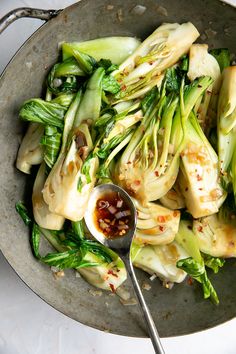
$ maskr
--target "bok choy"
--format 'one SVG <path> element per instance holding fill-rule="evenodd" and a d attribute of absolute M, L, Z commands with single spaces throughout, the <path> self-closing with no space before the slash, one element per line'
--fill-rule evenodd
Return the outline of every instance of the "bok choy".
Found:
<path fill-rule="evenodd" d="M 16 166 L 19 170 L 25 173 L 29 174 L 31 169 L 32 165 L 36 165 L 40 164 L 43 160 L 43 150 L 40 142 L 44 132 L 44 127 L 37 123 L 30 123 L 27 131 L 21 143 L 18 153 L 17 157 Z"/>
<path fill-rule="evenodd" d="M 113 74 L 121 85 L 122 89 L 118 97 L 124 99 L 132 99 L 143 95 L 153 87 L 160 84 L 162 78 L 161 73 L 166 69 L 176 63 L 186 53 L 187 53 L 192 43 L 198 38 L 199 34 L 196 28 L 190 23 L 185 23 L 181 25 L 177 24 L 170 24 L 166 23 L 159 27 L 146 39 L 142 43 L 134 52 L 134 53 L 125 60 Z"/>
<path fill-rule="evenodd" d="M 31 229 L 31 244 L 34 255 L 43 263 L 59 270 L 75 268 L 88 282 L 97 287 L 106 290 L 115 291 L 126 279 L 126 271 L 122 261 L 114 252 L 95 241 L 85 239 L 85 236 L 82 222 L 72 223 L 70 227 L 58 232 L 46 229 L 38 225 L 33 221 L 26 208 L 23 203 L 17 203 L 16 208 L 23 220 Z M 44 255 L 40 255 L 40 246 L 42 239 L 46 240 L 57 252 L 51 252 Z"/>
<path fill-rule="evenodd" d="M 175 240 L 179 244 L 183 247 L 189 256 L 189 257 L 182 259 L 177 262 L 177 267 L 185 271 L 190 277 L 194 279 L 198 282 L 202 284 L 203 295 L 205 299 L 210 298 L 216 304 L 220 303 L 219 302 L 218 296 L 213 286 L 208 277 L 205 267 L 204 259 L 201 254 L 199 246 L 198 241 L 193 232 L 191 222 L 183 220 L 180 223 L 180 228 Z M 209 263 L 210 257 L 206 258 L 206 264 L 208 267 Z M 220 268 L 218 266 L 217 270 Z M 216 266 L 213 268 L 216 269 Z"/>
<path fill-rule="evenodd" d="M 211 298 L 214 303 L 220 302 L 207 273 L 207 268 L 217 274 L 225 262 L 225 258 L 236 257 L 235 205 L 236 187 L 236 74 L 235 67 L 230 65 L 230 52 L 226 49 L 208 50 L 208 45 L 195 43 L 200 34 L 194 25 L 189 22 L 183 24 L 173 23 L 163 24 L 141 43 L 137 39 L 129 37 L 111 37 L 82 42 L 69 42 L 61 44 L 62 58 L 49 69 L 46 79 L 46 99 L 30 98 L 22 105 L 19 114 L 22 120 L 30 123 L 19 150 L 16 165 L 22 172 L 36 174 L 32 195 L 32 212 L 28 211 L 21 202 L 16 205 L 17 210 L 30 229 L 33 254 L 42 263 L 62 270 L 68 268 L 76 269 L 88 282 L 102 289 L 114 291 L 126 280 L 126 270 L 120 258 L 112 251 L 97 243 L 84 227 L 84 218 L 91 192 L 96 185 L 106 183 L 117 183 L 129 193 L 137 210 L 137 227 L 131 254 L 134 265 L 167 282 L 182 282 L 188 275 L 202 285 L 204 298 Z M 108 221 L 102 218 L 100 223 L 116 222 L 118 230 L 128 226 L 128 221 L 116 220 L 117 204 L 111 204 Z M 50 244 L 50 253 L 41 254 L 40 243 L 46 241 Z"/>
<path fill-rule="evenodd" d="M 162 280 L 178 283 L 182 282 L 186 276 L 186 272 L 180 269 L 176 266 L 176 262 L 186 257 L 187 255 L 183 248 L 175 242 L 171 243 L 166 245 L 147 245 L 141 246 L 134 243 L 131 250 L 132 257 L 132 261 L 135 266 L 143 270 L 152 275 L 155 274 Z"/>
<path fill-rule="evenodd" d="M 98 168 L 98 158 L 89 155 L 93 148 L 93 144 L 90 132 L 90 124 L 99 117 L 101 102 L 101 81 L 105 71 L 99 67 L 91 77 L 87 85 L 86 90 L 81 99 L 82 93 L 78 93 L 75 100 L 71 106 L 67 113 L 68 126 L 63 137 L 63 146 L 58 159 L 47 179 L 44 187 L 43 194 L 44 199 L 49 206 L 49 210 L 71 220 L 76 221 L 81 220 L 84 215 L 89 195 L 96 181 L 96 172 Z"/>
<path fill-rule="evenodd" d="M 230 66 L 225 68 L 222 75 L 222 84 L 219 96 L 218 107 L 218 116 L 217 125 L 218 143 L 219 165 L 220 174 L 221 176 L 221 182 L 224 189 L 230 191 L 232 188 L 236 199 L 236 97 L 235 93 L 236 77 L 236 71 L 234 66 Z"/>
<path fill-rule="evenodd" d="M 148 203 L 144 206 L 136 200 L 133 200 L 136 207 L 137 213 L 137 228 L 135 238 L 135 242 L 141 244 L 148 244 L 153 245 L 168 244 L 173 241 L 178 230 L 180 218 L 180 212 L 176 210 L 173 211 L 155 203 Z"/>

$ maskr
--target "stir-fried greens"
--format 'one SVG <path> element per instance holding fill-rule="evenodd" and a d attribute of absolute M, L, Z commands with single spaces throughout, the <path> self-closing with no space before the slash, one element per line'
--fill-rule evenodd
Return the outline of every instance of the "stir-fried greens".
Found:
<path fill-rule="evenodd" d="M 109 182 L 120 185 L 130 194 L 136 207 L 138 219 L 136 233 L 131 254 L 134 265 L 166 282 L 177 283 L 183 282 L 187 275 L 202 285 L 204 298 L 211 298 L 216 305 L 220 300 L 207 274 L 208 268 L 216 274 L 224 264 L 225 258 L 236 257 L 236 77 L 235 67 L 230 65 L 230 53 L 226 48 L 209 50 L 207 45 L 194 43 L 200 35 L 192 23 L 174 24 L 162 24 L 142 43 L 132 37 L 111 37 L 79 43 L 63 43 L 61 59 L 53 66 L 47 76 L 45 98 L 31 98 L 22 105 L 19 115 L 22 120 L 29 122 L 29 127 L 19 149 L 16 165 L 23 173 L 36 173 L 32 194 L 32 212 L 20 201 L 15 207 L 31 231 L 31 243 L 34 256 L 40 261 L 59 270 L 74 268 L 90 283 L 100 288 L 114 291 L 126 280 L 126 271 L 122 261 L 114 252 L 96 242 L 89 233 L 83 220 L 90 194 L 95 185 Z M 55 250 L 41 255 L 41 241 L 43 237 Z M 33 165 L 39 165 L 37 172 Z"/>

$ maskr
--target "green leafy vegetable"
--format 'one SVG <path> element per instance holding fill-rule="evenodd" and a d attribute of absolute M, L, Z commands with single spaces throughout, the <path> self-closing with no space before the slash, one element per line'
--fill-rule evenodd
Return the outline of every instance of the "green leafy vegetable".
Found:
<path fill-rule="evenodd" d="M 19 113 L 22 120 L 40 123 L 46 125 L 51 125 L 61 129 L 63 129 L 64 123 L 64 116 L 67 109 L 64 107 L 56 103 L 47 102 L 41 99 L 36 98 L 26 101 L 22 107 Z"/>
<path fill-rule="evenodd" d="M 89 55 L 81 52 L 78 50 L 73 49 L 73 54 L 83 72 L 89 75 L 92 74 L 97 65 L 97 63 L 95 59 Z"/>
<path fill-rule="evenodd" d="M 60 133 L 56 127 L 51 126 L 47 125 L 45 128 L 45 132 L 44 135 L 41 140 L 41 143 L 44 147 L 44 160 L 50 169 L 51 168 L 52 168 L 57 159 L 58 156 L 60 151 L 62 133 Z"/>
<path fill-rule="evenodd" d="M 109 92 L 113 94 L 115 94 L 120 91 L 120 86 L 116 79 L 112 76 L 111 75 L 107 75 L 106 77 L 105 75 L 102 81 L 102 87 L 104 91 Z"/>
<path fill-rule="evenodd" d="M 81 173 L 85 175 L 86 179 L 87 184 L 88 183 L 91 183 L 90 168 L 91 161 L 94 157 L 93 153 L 90 153 L 84 162 L 81 170 Z"/>
<path fill-rule="evenodd" d="M 221 258 L 217 257 L 213 257 L 209 255 L 205 254 L 203 254 L 203 257 L 205 265 L 206 266 L 211 269 L 212 269 L 215 274 L 219 272 L 220 268 L 222 268 L 224 266 L 225 262 L 225 260 Z"/>
<path fill-rule="evenodd" d="M 69 107 L 73 100 L 75 95 L 74 93 L 62 93 L 58 95 L 58 96 L 51 100 L 52 103 L 56 103 L 67 108 Z"/>
<path fill-rule="evenodd" d="M 98 157 L 93 155 L 92 151 L 94 147 L 91 135 L 92 133 L 92 124 L 100 117 L 102 89 L 102 80 L 105 72 L 103 68 L 99 67 L 93 73 L 86 85 L 86 90 L 83 95 L 79 92 L 66 114 L 65 121 L 67 127 L 67 118 L 69 118 L 69 123 L 66 132 L 64 136 L 65 128 L 63 134 L 63 142 L 61 151 L 59 156 L 48 177 L 43 190 L 43 196 L 45 201 L 48 205 L 51 212 L 58 214 L 73 221 L 77 221 L 82 219 L 84 215 L 89 197 L 96 181 L 96 173 L 99 166 Z"/>
<path fill-rule="evenodd" d="M 20 201 L 18 202 L 17 202 L 15 206 L 16 208 L 16 210 L 24 222 L 26 224 L 24 225 L 31 226 L 32 222 L 32 219 L 24 203 Z"/>
<path fill-rule="evenodd" d="M 183 71 L 187 72 L 189 68 L 189 57 L 188 55 L 184 55 L 181 59 L 179 66 L 180 70 Z"/>
<path fill-rule="evenodd" d="M 59 95 L 63 93 L 70 94 L 77 92 L 79 84 L 79 81 L 77 80 L 77 76 L 79 73 L 77 66 L 76 68 L 74 63 L 71 63 L 71 59 L 70 58 L 70 63 L 58 63 L 53 66 L 48 75 L 47 78 L 46 82 L 48 90 L 52 93 L 56 95 Z M 80 76 L 84 76 L 85 74 L 82 75 L 82 70 Z M 74 72 L 74 75 L 72 75 L 72 72 Z"/>
<path fill-rule="evenodd" d="M 200 283 L 202 284 L 203 292 L 205 300 L 206 299 L 210 297 L 214 304 L 219 304 L 219 300 L 216 292 L 208 277 L 205 269 L 204 264 L 205 263 L 201 264 L 195 260 L 191 257 L 188 258 L 179 260 L 177 263 L 177 267 L 183 270 L 187 273 L 194 279 Z"/>
<path fill-rule="evenodd" d="M 115 64 L 121 64 L 127 57 L 133 53 L 136 48 L 140 45 L 140 41 L 138 39 L 131 37 L 108 37 L 104 38 L 100 38 L 88 41 L 67 43 L 62 43 L 62 48 L 63 60 L 69 57 L 73 56 L 73 50 L 78 50 L 91 56 L 98 61 L 103 58 L 111 60 Z"/>
<path fill-rule="evenodd" d="M 76 222 L 72 222 L 72 229 L 75 236 L 78 237 L 79 240 L 83 240 L 84 238 L 84 230 L 83 223 L 82 221 L 78 221 Z"/>
<path fill-rule="evenodd" d="M 111 73 L 113 71 L 118 69 L 118 65 L 116 64 L 112 64 L 112 61 L 109 59 L 100 59 L 98 63 L 98 66 L 103 67 L 106 73 L 107 74 Z"/>
<path fill-rule="evenodd" d="M 228 191 L 230 191 L 232 187 L 233 189 L 236 201 L 236 148 L 236 137 L 235 133 L 236 129 L 236 96 L 235 92 L 236 86 L 236 67 L 231 66 L 224 69 L 222 76 L 222 82 L 221 89 L 219 94 L 218 107 L 218 114 L 217 127 L 218 141 L 219 169 L 221 177 L 222 186 Z"/>
<path fill-rule="evenodd" d="M 173 91 L 179 91 L 181 84 L 181 77 L 178 72 L 178 68 L 176 67 L 172 67 L 168 69 L 167 68 L 165 76 L 166 84 L 166 90 L 170 92 Z"/>
<path fill-rule="evenodd" d="M 78 62 L 75 58 L 71 57 L 62 62 L 62 63 L 55 64 L 54 74 L 54 78 L 65 76 L 65 77 L 70 76 L 85 76 L 86 74 L 80 67 Z"/>
<path fill-rule="evenodd" d="M 40 230 L 39 226 L 35 223 L 33 223 L 31 239 L 32 249 L 33 249 L 33 253 L 35 256 L 35 257 L 40 259 L 39 250 L 40 240 L 41 236 L 40 234 Z"/>
<path fill-rule="evenodd" d="M 192 227 L 192 221 L 182 219 L 180 222 L 178 232 L 175 237 L 176 242 L 182 246 L 186 251 L 188 255 L 195 259 L 197 262 L 202 263 L 202 257 L 199 248 L 199 246 L 197 238 L 193 232 Z"/>
<path fill-rule="evenodd" d="M 91 119 L 92 121 L 96 121 L 100 115 L 101 106 L 102 86 L 102 81 L 105 73 L 104 69 L 100 67 L 100 68 L 96 69 L 95 71 L 88 81 L 86 86 L 86 90 L 83 96 L 79 107 L 76 113 L 76 116 L 74 122 L 74 127 L 77 127 L 85 120 Z"/>
<path fill-rule="evenodd" d="M 40 234 L 38 225 L 34 222 L 33 222 L 31 216 L 30 218 L 29 213 L 26 207 L 23 202 L 17 202 L 16 205 L 16 209 L 18 213 L 21 217 L 25 224 L 31 228 L 32 228 L 31 233 L 31 244 L 34 256 L 37 258 L 40 258 L 39 252 Z"/>
<path fill-rule="evenodd" d="M 141 244 L 145 245 L 149 244 L 154 245 L 168 244 L 173 241 L 178 231 L 180 219 L 180 212 L 171 210 L 160 205 L 156 203 L 148 203 L 144 206 L 137 200 L 133 199 L 133 201 L 137 211 L 137 229 L 136 233 L 135 242 Z"/>
<path fill-rule="evenodd" d="M 214 49 L 210 50 L 210 54 L 214 56 L 218 63 L 220 67 L 221 73 L 226 67 L 230 66 L 230 53 L 228 48 L 221 48 L 217 49 Z"/>
<path fill-rule="evenodd" d="M 70 250 L 65 252 L 59 253 L 50 253 L 46 255 L 47 256 L 41 258 L 41 261 L 49 265 L 50 266 L 54 266 L 60 269 L 75 268 L 87 267 L 92 266 L 97 266 L 98 264 L 94 262 L 95 263 L 84 261 L 82 257 L 81 259 L 81 253 L 76 250 Z"/>
<path fill-rule="evenodd" d="M 117 175 L 116 182 L 131 193 L 138 199 L 149 201 L 157 200 L 165 195 L 173 186 L 177 177 L 179 170 L 180 155 L 185 147 L 186 141 L 189 137 L 186 132 L 186 127 L 190 113 L 199 98 L 213 81 L 208 77 L 203 77 L 196 80 L 189 85 L 184 86 L 184 78 L 182 82 L 179 97 L 171 92 L 168 96 L 166 92 L 165 82 L 162 86 L 161 93 L 155 97 L 146 112 L 142 120 L 122 154 L 116 169 Z M 215 168 L 217 176 L 219 171 Z"/>
<path fill-rule="evenodd" d="M 145 114 L 158 95 L 159 94 L 158 89 L 157 87 L 153 87 L 145 96 L 142 100 L 141 102 L 141 106 L 144 114 Z"/>

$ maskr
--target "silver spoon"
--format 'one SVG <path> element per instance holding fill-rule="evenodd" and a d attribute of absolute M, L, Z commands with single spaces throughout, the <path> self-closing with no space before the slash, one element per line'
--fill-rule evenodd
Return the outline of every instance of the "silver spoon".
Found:
<path fill-rule="evenodd" d="M 151 340 L 156 354 L 165 354 L 153 319 L 145 301 L 136 277 L 130 257 L 130 248 L 135 233 L 137 220 L 136 210 L 132 200 L 128 194 L 121 188 L 113 184 L 103 184 L 94 188 L 91 194 L 85 216 L 85 221 L 90 232 L 99 242 L 117 252 L 120 257 L 123 261 L 126 267 L 128 273 L 132 281 L 133 287 L 140 305 L 140 307 L 148 328 L 149 334 Z M 96 227 L 95 212 L 97 200 L 103 196 L 112 192 L 118 192 L 121 198 L 126 204 L 131 213 L 129 228 L 127 232 L 124 236 L 113 238 L 106 238 L 102 232 Z"/>

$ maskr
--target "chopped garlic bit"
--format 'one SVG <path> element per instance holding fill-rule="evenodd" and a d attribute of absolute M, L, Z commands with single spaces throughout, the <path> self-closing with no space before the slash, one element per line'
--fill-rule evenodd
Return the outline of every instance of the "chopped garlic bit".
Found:
<path fill-rule="evenodd" d="M 53 275 L 55 279 L 57 279 L 61 278 L 65 276 L 65 274 L 63 270 L 59 270 L 61 271 L 53 271 Z"/>
<path fill-rule="evenodd" d="M 91 295 L 95 297 L 96 296 L 100 297 L 101 295 L 102 297 L 102 291 L 100 290 L 89 289 L 88 291 Z"/>
<path fill-rule="evenodd" d="M 146 282 L 143 282 L 142 287 L 143 290 L 145 290 L 149 291 L 151 289 L 151 285 Z"/>
<path fill-rule="evenodd" d="M 152 281 L 156 278 L 157 278 L 157 275 L 154 273 L 149 279 Z"/>
<path fill-rule="evenodd" d="M 162 284 L 163 286 L 164 287 L 170 290 L 173 288 L 174 284 L 175 283 L 165 280 L 164 280 Z"/>
<path fill-rule="evenodd" d="M 134 14 L 137 15 L 141 15 L 146 11 L 146 7 L 142 5 L 137 5 L 130 11 Z"/>
<path fill-rule="evenodd" d="M 122 300 L 126 301 L 130 299 L 130 292 L 123 287 L 121 286 L 116 289 L 116 293 Z"/>
<path fill-rule="evenodd" d="M 137 300 L 135 298 L 131 298 L 127 300 L 120 299 L 120 302 L 123 304 L 121 305 L 128 306 L 132 306 L 137 304 Z"/>

